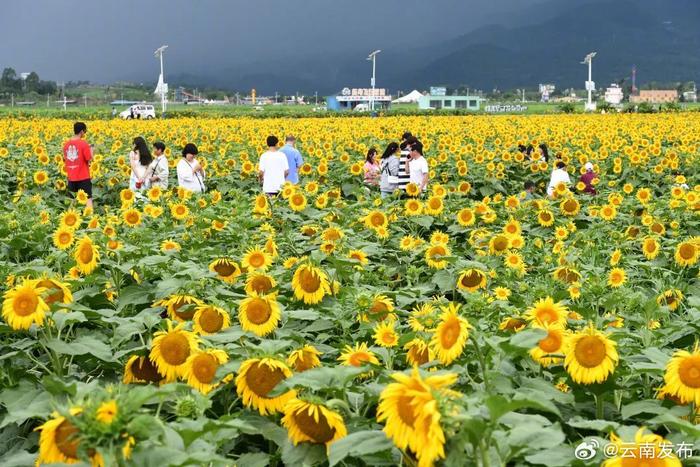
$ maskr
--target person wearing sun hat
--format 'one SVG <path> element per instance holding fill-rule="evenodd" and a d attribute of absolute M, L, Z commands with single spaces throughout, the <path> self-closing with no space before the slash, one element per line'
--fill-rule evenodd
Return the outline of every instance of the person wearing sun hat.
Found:
<path fill-rule="evenodd" d="M 597 193 L 593 184 L 593 180 L 598 177 L 594 171 L 594 167 L 591 162 L 587 162 L 584 166 L 586 172 L 580 177 L 580 181 L 586 185 L 582 192 L 593 195 Z"/>

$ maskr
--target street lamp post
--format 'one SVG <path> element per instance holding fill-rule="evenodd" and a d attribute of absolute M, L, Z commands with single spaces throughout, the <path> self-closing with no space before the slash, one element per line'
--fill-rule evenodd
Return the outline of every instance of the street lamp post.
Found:
<path fill-rule="evenodd" d="M 154 52 L 154 55 L 159 58 L 160 62 L 160 74 L 158 83 L 154 94 L 160 94 L 161 98 L 162 114 L 165 115 L 166 109 L 166 105 L 168 89 L 167 85 L 164 81 L 163 54 L 168 45 L 163 45 Z"/>
<path fill-rule="evenodd" d="M 592 60 L 597 54 L 597 52 L 592 52 L 587 55 L 581 63 L 582 64 L 588 64 L 588 79 L 586 82 L 586 89 L 588 93 L 588 100 L 585 107 L 585 111 L 591 111 L 591 112 L 596 110 L 596 103 L 592 99 L 592 93 L 595 89 L 595 84 L 592 79 Z"/>
<path fill-rule="evenodd" d="M 370 108 L 373 112 L 375 108 L 374 105 L 375 101 L 374 97 L 374 92 L 376 84 L 376 55 L 382 51 L 380 50 L 376 50 L 370 54 L 367 58 L 368 61 L 372 61 L 372 73 L 371 84 L 372 92 L 370 98 Z"/>

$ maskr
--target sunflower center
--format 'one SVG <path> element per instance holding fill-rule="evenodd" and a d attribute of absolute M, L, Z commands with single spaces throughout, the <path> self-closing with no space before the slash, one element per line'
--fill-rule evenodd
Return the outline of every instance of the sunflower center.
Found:
<path fill-rule="evenodd" d="M 421 365 L 429 361 L 429 351 L 427 347 L 422 349 L 417 346 L 415 346 L 410 349 L 409 353 L 416 364 Z"/>
<path fill-rule="evenodd" d="M 85 264 L 90 263 L 93 259 L 93 254 L 92 247 L 89 245 L 83 245 L 80 250 L 79 255 L 80 262 Z"/>
<path fill-rule="evenodd" d="M 321 444 L 332 440 L 335 435 L 335 429 L 329 425 L 326 418 L 320 409 L 318 411 L 318 420 L 315 419 L 314 416 L 310 415 L 306 409 L 302 409 L 294 414 L 294 419 L 296 424 L 303 433 L 309 437 L 315 442 Z"/>
<path fill-rule="evenodd" d="M 349 358 L 349 362 L 352 366 L 356 366 L 357 367 L 370 360 L 370 355 L 365 352 L 354 352 Z"/>
<path fill-rule="evenodd" d="M 71 459 L 77 459 L 77 452 L 79 445 L 79 441 L 77 438 L 78 430 L 72 423 L 67 420 L 63 420 L 58 426 L 55 431 L 55 438 L 54 438 L 56 446 L 63 455 Z"/>
<path fill-rule="evenodd" d="M 413 407 L 411 403 L 413 399 L 411 396 L 399 396 L 397 403 L 397 411 L 399 416 L 403 422 L 410 427 L 413 427 L 416 419 Z"/>
<path fill-rule="evenodd" d="M 311 271 L 304 269 L 300 275 L 300 285 L 303 290 L 308 293 L 315 293 L 320 288 L 321 282 L 319 277 Z"/>
<path fill-rule="evenodd" d="M 380 213 L 376 213 L 371 216 L 371 225 L 375 226 L 375 227 L 379 226 L 384 225 L 384 215 Z"/>
<path fill-rule="evenodd" d="M 259 268 L 263 266 L 265 262 L 265 259 L 263 255 L 259 253 L 253 253 L 249 259 L 249 264 L 255 268 Z"/>
<path fill-rule="evenodd" d="M 174 313 L 178 317 L 183 320 L 191 320 L 195 312 L 194 307 L 185 307 L 185 309 L 181 311 L 179 310 L 184 306 L 190 304 L 188 300 L 181 297 L 172 305 L 172 309 Z"/>
<path fill-rule="evenodd" d="M 593 368 L 602 363 L 606 356 L 606 350 L 604 342 L 598 336 L 586 336 L 579 340 L 575 347 L 575 356 L 578 363 L 584 367 L 589 368 Z"/>
<path fill-rule="evenodd" d="M 190 354 L 190 347 L 189 342 L 185 336 L 180 333 L 170 333 L 164 337 L 160 344 L 160 353 L 167 364 L 174 366 L 178 366 L 184 363 Z"/>
<path fill-rule="evenodd" d="M 67 232 L 62 232 L 59 236 L 59 243 L 62 244 L 68 244 L 71 240 L 71 234 Z"/>
<path fill-rule="evenodd" d="M 144 381 L 153 382 L 158 382 L 163 379 L 163 376 L 159 374 L 155 366 L 148 358 L 140 357 L 135 361 L 131 364 L 131 370 L 134 376 L 140 380 Z"/>
<path fill-rule="evenodd" d="M 222 277 L 228 277 L 232 275 L 237 271 L 234 265 L 227 262 L 223 262 L 214 266 L 214 270 Z"/>
<path fill-rule="evenodd" d="M 504 237 L 500 236 L 495 239 L 493 244 L 495 252 L 496 251 L 502 251 L 508 248 L 508 239 Z"/>
<path fill-rule="evenodd" d="M 547 337 L 539 341 L 539 347 L 544 351 L 548 353 L 554 353 L 560 348 L 561 344 L 561 338 L 559 334 L 550 332 Z"/>
<path fill-rule="evenodd" d="M 695 246 L 691 244 L 687 243 L 684 243 L 680 245 L 679 252 L 680 257 L 684 259 L 685 260 L 690 260 L 694 257 L 695 253 Z"/>
<path fill-rule="evenodd" d="M 440 336 L 440 340 L 443 348 L 449 349 L 456 343 L 461 331 L 459 321 L 453 318 L 446 322 L 441 331 Z"/>
<path fill-rule="evenodd" d="M 192 370 L 194 375 L 199 382 L 205 384 L 210 384 L 214 379 L 218 366 L 218 362 L 216 358 L 208 354 L 202 354 L 197 356 L 192 363 Z"/>
<path fill-rule="evenodd" d="M 14 310 L 17 315 L 22 316 L 26 316 L 31 315 L 35 311 L 38 304 L 37 296 L 32 292 L 26 291 L 17 295 L 14 301 Z"/>
<path fill-rule="evenodd" d="M 544 222 L 549 222 L 551 219 L 551 215 L 548 213 L 541 213 L 540 215 L 540 219 Z"/>
<path fill-rule="evenodd" d="M 567 200 L 564 204 L 564 209 L 568 212 L 573 212 L 575 211 L 577 207 L 577 203 L 573 200 L 569 199 L 571 200 Z"/>
<path fill-rule="evenodd" d="M 303 353 L 302 356 L 297 359 L 295 363 L 295 368 L 297 372 L 302 372 L 313 368 L 314 363 L 311 355 L 307 355 L 306 353 Z"/>
<path fill-rule="evenodd" d="M 688 357 L 681 362 L 678 370 L 680 379 L 685 385 L 694 388 L 700 388 L 700 356 L 696 355 Z"/>
<path fill-rule="evenodd" d="M 262 276 L 256 276 L 251 283 L 252 289 L 258 293 L 268 292 L 272 287 L 272 284 L 268 277 Z"/>
<path fill-rule="evenodd" d="M 461 283 L 464 287 L 471 288 L 477 287 L 482 281 L 482 277 L 480 273 L 474 270 L 472 270 L 465 274 L 462 278 Z"/>
<path fill-rule="evenodd" d="M 210 307 L 204 310 L 201 314 L 199 318 L 199 324 L 204 331 L 208 333 L 213 333 L 218 332 L 222 328 L 224 320 L 222 316 L 217 311 Z"/>
<path fill-rule="evenodd" d="M 249 321 L 250 321 L 254 324 L 258 325 L 266 323 L 269 319 L 272 313 L 270 305 L 264 300 L 257 298 L 250 302 L 246 310 L 246 314 Z"/>
<path fill-rule="evenodd" d="M 546 307 L 537 311 L 537 317 L 540 322 L 545 323 L 549 323 L 557 321 L 558 317 L 557 313 L 552 308 Z"/>
<path fill-rule="evenodd" d="M 267 398 L 267 394 L 283 380 L 285 376 L 282 370 L 278 368 L 271 368 L 266 365 L 256 363 L 251 365 L 246 374 L 246 382 L 251 391 L 260 397 Z"/>

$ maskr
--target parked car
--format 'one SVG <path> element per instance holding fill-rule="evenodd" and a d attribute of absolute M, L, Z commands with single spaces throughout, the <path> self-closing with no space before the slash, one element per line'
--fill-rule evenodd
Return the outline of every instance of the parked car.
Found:
<path fill-rule="evenodd" d="M 123 111 L 118 116 L 123 119 L 152 119 L 156 117 L 155 109 L 153 105 L 140 104 L 136 104 Z"/>
<path fill-rule="evenodd" d="M 361 104 L 356 105 L 354 109 L 354 111 L 361 112 L 368 112 L 370 109 L 369 104 L 363 103 L 359 103 Z"/>

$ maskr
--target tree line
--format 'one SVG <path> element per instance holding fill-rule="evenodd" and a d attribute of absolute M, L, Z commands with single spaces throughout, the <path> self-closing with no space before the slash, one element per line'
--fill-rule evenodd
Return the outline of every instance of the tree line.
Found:
<path fill-rule="evenodd" d="M 11 67 L 7 67 L 3 69 L 0 79 L 0 94 L 4 97 L 8 97 L 12 94 L 19 95 L 34 93 L 41 95 L 51 95 L 56 94 L 58 88 L 55 81 L 41 80 L 38 74 L 33 71 L 27 75 L 24 79 Z"/>

